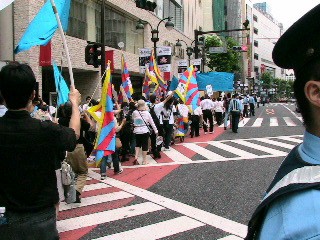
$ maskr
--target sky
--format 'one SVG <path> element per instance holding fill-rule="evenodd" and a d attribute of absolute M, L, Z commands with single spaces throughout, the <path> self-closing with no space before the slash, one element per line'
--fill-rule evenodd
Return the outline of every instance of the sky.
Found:
<path fill-rule="evenodd" d="M 283 23 L 284 29 L 284 30 L 288 29 L 291 25 L 306 13 L 314 7 L 319 4 L 320 4 L 320 0 L 252 0 L 253 3 L 262 2 L 267 2 L 267 3 L 271 9 L 271 14 L 278 22 Z"/>

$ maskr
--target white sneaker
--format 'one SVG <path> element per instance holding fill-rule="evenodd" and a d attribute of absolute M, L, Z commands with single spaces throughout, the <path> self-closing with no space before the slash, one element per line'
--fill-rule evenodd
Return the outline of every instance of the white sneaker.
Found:
<path fill-rule="evenodd" d="M 164 148 L 164 151 L 170 151 L 170 148 Z"/>
<path fill-rule="evenodd" d="M 209 132 L 209 134 L 213 134 L 213 130 L 212 132 Z"/>
<path fill-rule="evenodd" d="M 206 135 L 207 135 L 207 132 L 203 133 Z"/>

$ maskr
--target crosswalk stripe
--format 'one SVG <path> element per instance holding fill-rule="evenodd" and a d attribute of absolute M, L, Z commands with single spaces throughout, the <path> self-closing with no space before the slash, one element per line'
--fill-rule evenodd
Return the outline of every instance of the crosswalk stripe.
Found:
<path fill-rule="evenodd" d="M 108 184 L 125 191 L 147 200 L 151 201 L 164 207 L 172 210 L 181 214 L 209 225 L 222 230 L 231 234 L 236 235 L 241 237 L 245 237 L 247 232 L 247 226 L 217 215 L 191 206 L 160 195 L 134 186 L 129 184 L 112 178 L 107 179 Z M 90 172 L 90 176 L 96 179 L 100 177 L 98 173 Z"/>
<path fill-rule="evenodd" d="M 227 236 L 216 240 L 242 240 L 244 239 L 233 235 L 231 235 Z"/>
<path fill-rule="evenodd" d="M 243 120 L 239 121 L 238 127 L 244 127 L 245 125 L 246 124 L 247 124 L 250 119 L 251 118 L 243 118 Z"/>
<path fill-rule="evenodd" d="M 264 118 L 257 118 L 253 124 L 252 127 L 260 127 L 262 125 L 263 119 Z"/>
<path fill-rule="evenodd" d="M 99 183 L 87 185 L 84 187 L 83 192 L 95 190 L 100 189 L 107 188 L 111 187 L 111 186 L 104 183 L 99 182 Z"/>
<path fill-rule="evenodd" d="M 231 140 L 231 142 L 234 142 L 241 145 L 248 147 L 265 152 L 271 154 L 271 155 L 286 156 L 287 154 L 286 152 L 280 151 L 275 149 L 269 148 L 256 144 L 247 141 L 241 140 Z"/>
<path fill-rule="evenodd" d="M 123 191 L 118 191 L 120 192 L 116 192 L 94 196 L 83 198 L 81 198 L 81 204 L 76 203 L 70 204 L 66 204 L 65 202 L 61 202 L 59 207 L 59 211 L 63 211 L 76 208 L 102 203 L 113 201 L 127 198 L 134 197 L 133 195 Z"/>
<path fill-rule="evenodd" d="M 296 125 L 292 120 L 290 117 L 283 117 L 284 121 L 286 122 L 287 126 L 296 126 Z"/>
<path fill-rule="evenodd" d="M 136 240 L 153 240 L 162 238 L 174 235 L 179 233 L 197 228 L 205 225 L 205 224 L 185 216 L 182 216 L 177 218 L 161 222 L 143 227 L 111 235 L 95 239 L 96 240 L 121 240 L 125 239 Z"/>
<path fill-rule="evenodd" d="M 294 138 L 287 136 L 281 136 L 277 138 L 281 139 L 293 142 L 297 143 L 301 143 L 302 141 L 302 140 Z"/>
<path fill-rule="evenodd" d="M 213 141 L 208 143 L 213 146 L 224 150 L 232 153 L 237 155 L 241 157 L 245 157 L 252 158 L 257 157 L 257 155 L 250 153 L 240 149 L 236 148 L 232 146 L 230 146 L 221 142 L 219 142 Z"/>
<path fill-rule="evenodd" d="M 278 121 L 276 117 L 271 117 L 270 120 L 270 126 L 279 126 Z"/>
<path fill-rule="evenodd" d="M 147 160 L 148 164 L 157 164 L 157 162 L 149 155 L 146 156 L 146 162 Z M 140 155 L 137 160 L 138 160 L 139 164 L 142 165 L 142 160 L 143 162 L 142 156 Z"/>
<path fill-rule="evenodd" d="M 226 158 L 222 156 L 213 152 L 202 147 L 196 144 L 192 143 L 186 143 L 185 146 L 191 150 L 201 155 L 210 160 L 211 159 L 217 159 L 217 158 L 221 159 L 225 159 Z"/>
<path fill-rule="evenodd" d="M 95 213 L 83 216 L 57 221 L 57 228 L 59 232 L 64 232 L 68 231 L 82 228 L 99 224 L 110 222 L 127 218 L 161 210 L 165 209 L 159 205 L 149 202 L 138 204 L 120 208 L 115 209 L 107 211 Z"/>
<path fill-rule="evenodd" d="M 262 142 L 273 145 L 289 149 L 291 149 L 296 145 L 292 145 L 290 144 L 284 143 L 277 141 L 276 141 L 269 139 L 263 139 L 259 138 L 257 139 L 253 139 L 260 142 Z"/>
<path fill-rule="evenodd" d="M 171 147 L 169 151 L 166 151 L 162 152 L 175 162 L 193 162 L 192 160 L 176 150 L 177 149 L 172 148 Z"/>
<path fill-rule="evenodd" d="M 303 122 L 303 118 L 301 117 L 296 117 L 302 122 Z"/>

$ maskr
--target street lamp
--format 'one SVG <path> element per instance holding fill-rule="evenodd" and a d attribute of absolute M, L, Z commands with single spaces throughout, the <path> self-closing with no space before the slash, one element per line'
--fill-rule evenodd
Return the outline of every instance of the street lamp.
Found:
<path fill-rule="evenodd" d="M 166 29 L 170 31 L 171 30 L 174 28 L 174 23 L 170 20 L 172 20 L 172 17 L 168 17 L 163 19 L 158 23 L 157 28 L 153 28 L 152 26 L 149 22 L 139 19 L 136 26 L 136 30 L 140 32 L 143 32 L 144 30 L 145 24 L 149 24 L 149 25 L 151 28 L 151 33 L 152 35 L 151 40 L 154 44 L 154 50 L 156 55 L 156 45 L 159 40 L 159 35 L 158 37 L 159 31 L 159 25 L 166 20 L 168 20 L 165 24 Z"/>
<path fill-rule="evenodd" d="M 193 46 L 192 48 L 192 44 L 196 41 L 195 40 L 191 42 L 191 46 L 188 45 L 187 42 L 186 42 L 183 40 L 178 39 L 175 46 L 179 49 L 182 47 L 182 42 L 184 42 L 185 43 L 187 47 L 186 49 L 186 53 L 188 57 L 188 62 L 190 67 L 190 58 L 194 51 Z"/>

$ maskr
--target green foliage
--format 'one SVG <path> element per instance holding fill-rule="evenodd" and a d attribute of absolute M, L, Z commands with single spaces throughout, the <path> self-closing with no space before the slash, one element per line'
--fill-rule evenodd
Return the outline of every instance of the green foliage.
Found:
<path fill-rule="evenodd" d="M 217 36 L 208 36 L 210 37 L 206 37 L 206 52 L 207 52 L 206 56 L 208 61 L 207 62 L 208 67 L 212 70 L 215 68 L 215 71 L 222 72 L 235 72 L 240 71 L 241 67 L 240 66 L 240 61 L 239 61 L 241 53 L 233 51 L 232 48 L 234 46 L 239 46 L 239 43 L 232 38 L 230 37 L 226 38 L 227 52 L 228 53 L 216 53 L 212 54 L 208 53 L 209 46 L 210 47 L 219 47 L 223 46 L 223 41 Z"/>
<path fill-rule="evenodd" d="M 261 75 L 260 82 L 263 81 L 263 83 L 261 83 L 262 86 L 267 89 L 276 88 L 277 90 L 276 94 L 278 98 L 289 97 L 291 97 L 291 92 L 293 92 L 293 81 L 286 81 L 285 79 L 275 78 L 274 78 L 270 72 L 265 72 Z"/>

